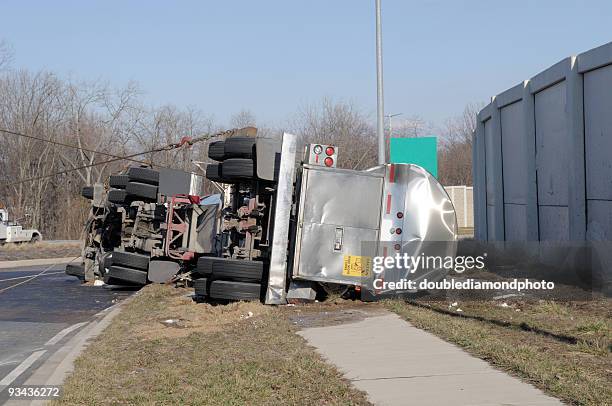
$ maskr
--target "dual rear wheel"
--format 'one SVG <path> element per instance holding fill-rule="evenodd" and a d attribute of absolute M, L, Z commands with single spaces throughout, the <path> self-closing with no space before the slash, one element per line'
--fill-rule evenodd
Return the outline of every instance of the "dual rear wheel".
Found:
<path fill-rule="evenodd" d="M 194 274 L 201 278 L 194 280 L 194 285 L 196 297 L 220 300 L 261 300 L 265 295 L 265 288 L 264 263 L 258 261 L 236 260 L 223 258 L 209 257 L 201 257 L 198 261 Z"/>
<path fill-rule="evenodd" d="M 207 164 L 206 175 L 207 179 L 222 183 L 234 183 L 247 182 L 256 179 L 255 166 L 255 151 L 256 139 L 251 137 L 233 137 L 225 140 L 212 142 L 209 146 L 208 153 L 208 157 L 220 163 Z"/>

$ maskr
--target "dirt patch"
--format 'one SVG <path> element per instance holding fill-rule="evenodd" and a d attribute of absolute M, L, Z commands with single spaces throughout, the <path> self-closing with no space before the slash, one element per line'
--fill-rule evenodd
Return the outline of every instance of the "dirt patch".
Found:
<path fill-rule="evenodd" d="M 365 318 L 375 316 L 385 312 L 384 307 L 377 303 L 366 303 L 358 301 L 352 301 L 337 299 L 329 302 L 306 304 L 308 305 L 285 306 L 280 309 L 285 313 L 291 323 L 299 328 L 320 327 L 335 325 L 354 323 L 364 320 Z"/>
<path fill-rule="evenodd" d="M 32 259 L 63 258 L 68 257 L 75 257 L 81 255 L 81 242 L 58 243 L 44 242 L 29 244 L 6 244 L 0 247 L 0 261 L 8 261 Z"/>
<path fill-rule="evenodd" d="M 146 340 L 155 340 L 161 338 L 171 338 L 186 337 L 194 333 L 209 333 L 218 332 L 240 321 L 269 314 L 272 308 L 259 303 L 249 302 L 240 302 L 223 305 L 214 305 L 206 303 L 195 303 L 191 297 L 193 290 L 181 288 L 172 292 L 167 301 L 167 307 L 156 314 L 155 319 L 144 321 L 134 329 L 134 333 L 139 337 Z"/>

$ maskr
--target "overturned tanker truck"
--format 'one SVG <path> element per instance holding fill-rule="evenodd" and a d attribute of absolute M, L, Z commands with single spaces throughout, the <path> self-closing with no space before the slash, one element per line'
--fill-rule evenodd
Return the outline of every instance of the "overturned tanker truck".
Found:
<path fill-rule="evenodd" d="M 107 185 L 98 184 L 84 188 L 82 194 L 93 202 L 86 226 L 81 265 L 67 265 L 66 272 L 87 281 L 101 280 L 110 285 L 138 285 L 173 282 L 195 287 L 195 298 L 206 300 L 260 300 L 268 304 L 281 304 L 293 301 L 312 301 L 321 286 L 341 285 L 368 298 L 391 292 L 374 281 L 441 279 L 445 271 L 439 268 L 421 268 L 418 273 L 406 268 L 373 267 L 373 262 L 384 257 L 427 255 L 454 256 L 456 252 L 457 228 L 454 208 L 443 187 L 423 168 L 410 164 L 385 164 L 361 171 L 337 168 L 338 150 L 335 146 L 319 144 L 299 145 L 297 136 L 285 133 L 279 138 L 259 137 L 254 127 L 227 132 L 227 138 L 209 143 L 208 157 L 215 162 L 207 164 L 204 176 L 174 170 L 131 167 L 123 173 L 111 176 Z M 201 194 L 203 182 L 208 182 L 220 193 L 205 196 Z"/>

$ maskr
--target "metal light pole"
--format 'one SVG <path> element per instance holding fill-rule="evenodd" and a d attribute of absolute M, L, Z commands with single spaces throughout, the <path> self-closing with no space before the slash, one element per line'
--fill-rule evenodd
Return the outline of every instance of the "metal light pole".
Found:
<path fill-rule="evenodd" d="M 381 0 L 375 0 L 376 14 L 376 58 L 377 80 L 377 126 L 378 148 L 378 164 L 386 164 L 386 146 L 384 132 L 384 107 L 383 88 L 382 55 L 382 42 L 381 19 Z"/>
<path fill-rule="evenodd" d="M 392 118 L 396 116 L 402 115 L 404 113 L 395 113 L 397 114 L 392 114 L 384 116 L 387 117 L 389 120 L 389 137 L 393 136 L 392 135 Z"/>

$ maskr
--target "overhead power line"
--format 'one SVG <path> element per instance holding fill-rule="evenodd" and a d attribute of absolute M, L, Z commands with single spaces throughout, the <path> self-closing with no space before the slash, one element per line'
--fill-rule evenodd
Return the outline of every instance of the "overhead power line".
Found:
<path fill-rule="evenodd" d="M 159 152 L 172 149 L 172 148 L 163 147 L 147 151 L 137 153 L 122 157 L 118 157 L 104 161 L 99 162 L 80 166 L 68 169 L 55 172 L 51 174 L 22 179 L 15 181 L 2 184 L 0 186 L 1 187 L 13 186 L 19 184 L 50 178 L 75 171 L 84 169 L 122 160 L 131 160 L 130 158 L 145 154 Z"/>
<path fill-rule="evenodd" d="M 76 145 L 64 143 L 59 141 L 44 138 L 26 134 L 18 132 L 0 128 L 0 132 L 13 135 L 31 139 L 49 143 L 56 145 L 70 148 L 77 149 L 87 152 L 115 158 L 121 158 L 120 156 L 87 148 Z M 126 158 L 124 159 L 137 163 L 144 164 L 148 164 L 143 161 Z"/>
<path fill-rule="evenodd" d="M 116 156 L 111 154 L 101 153 L 97 151 L 92 151 L 104 155 L 111 156 L 114 158 L 104 161 L 85 165 L 55 172 L 51 174 L 33 177 L 0 184 L 0 187 L 6 187 L 29 182 L 50 178 L 75 171 L 122 160 L 134 161 L 145 165 L 145 162 L 130 159 L 138 156 L 153 153 L 173 150 L 185 146 L 191 146 L 196 143 L 223 136 L 242 135 L 254 136 L 257 130 L 253 127 L 248 127 L 244 128 L 227 130 L 212 134 L 207 134 L 194 138 L 184 137 L 177 143 L 173 143 L 146 151 L 141 152 L 124 156 Z M 44 141 L 50 142 L 52 141 L 19 133 L 0 129 L 0 132 L 3 132 L 25 137 L 37 139 Z M 66 143 L 64 146 L 76 147 Z M 77 147 L 84 150 L 83 148 Z"/>

